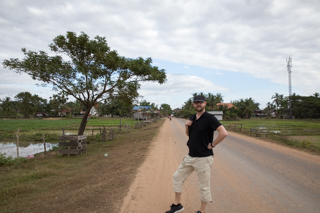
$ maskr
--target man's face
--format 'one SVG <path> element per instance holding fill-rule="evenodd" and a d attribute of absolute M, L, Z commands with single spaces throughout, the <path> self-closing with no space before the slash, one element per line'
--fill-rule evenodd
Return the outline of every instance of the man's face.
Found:
<path fill-rule="evenodd" d="M 196 101 L 194 103 L 193 101 L 193 106 L 197 112 L 201 112 L 205 109 L 206 103 L 207 102 Z"/>

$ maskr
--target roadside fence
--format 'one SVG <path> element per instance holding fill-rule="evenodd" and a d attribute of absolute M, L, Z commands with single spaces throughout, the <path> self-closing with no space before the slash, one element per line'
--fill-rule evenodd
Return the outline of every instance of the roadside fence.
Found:
<path fill-rule="evenodd" d="M 0 154 L 5 152 L 7 156 L 15 157 L 20 158 L 18 157 L 23 157 L 32 158 L 33 154 L 44 152 L 42 153 L 47 156 L 48 151 L 54 148 L 59 146 L 59 143 L 48 143 L 45 138 L 45 133 L 40 133 L 42 136 L 42 142 L 30 142 L 20 141 L 20 127 L 14 134 L 16 138 L 16 142 L 6 143 L 0 143 Z M 153 119 L 149 120 L 141 120 L 137 122 L 133 125 L 127 124 L 116 125 L 104 126 L 92 126 L 92 128 L 88 127 L 86 128 L 86 132 L 91 134 L 87 135 L 89 144 L 99 141 L 106 141 L 113 140 L 116 136 L 118 134 L 126 133 L 130 133 L 132 128 L 141 128 L 157 121 L 159 119 Z M 66 131 L 63 127 L 62 131 L 62 135 L 69 135 L 71 133 L 65 134 Z"/>

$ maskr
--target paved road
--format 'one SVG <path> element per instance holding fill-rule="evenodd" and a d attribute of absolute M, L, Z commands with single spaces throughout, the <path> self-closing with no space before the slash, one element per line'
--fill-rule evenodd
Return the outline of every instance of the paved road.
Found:
<path fill-rule="evenodd" d="M 320 157 L 257 139 L 233 133 L 229 133 L 228 137 L 214 149 L 215 159 L 212 171 L 211 183 L 212 187 L 213 203 L 208 204 L 206 212 L 257 212 L 261 213 L 266 212 L 309 212 L 320 212 Z M 173 173 L 187 152 L 186 142 L 187 138 L 184 134 L 184 126 L 185 120 L 175 118 L 171 121 L 166 121 L 157 138 L 154 147 L 136 179 L 135 183 L 128 195 L 137 197 L 134 202 L 125 201 L 122 212 L 157 212 L 161 213 L 168 209 L 173 197 L 171 178 Z M 199 206 L 200 198 L 196 174 L 192 174 L 185 183 L 182 203 L 185 207 L 185 212 L 195 212 Z M 151 207 L 146 207 L 146 203 L 152 203 Z M 156 167 L 158 169 L 150 169 Z"/>

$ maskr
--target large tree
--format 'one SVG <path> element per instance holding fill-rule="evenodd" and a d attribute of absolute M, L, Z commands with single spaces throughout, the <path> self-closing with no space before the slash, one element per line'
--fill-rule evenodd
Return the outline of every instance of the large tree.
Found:
<path fill-rule="evenodd" d="M 19 117 L 18 114 L 17 102 L 11 100 L 10 97 L 7 97 L 1 100 L 0 98 L 1 102 L 0 109 L 0 117 L 6 117 L 4 118 L 11 117 Z"/>
<path fill-rule="evenodd" d="M 38 53 L 33 51 L 27 51 L 24 47 L 22 50 L 25 56 L 22 60 L 12 58 L 3 62 L 4 67 L 12 69 L 18 73 L 25 72 L 32 76 L 33 79 L 41 81 L 45 84 L 52 84 L 54 89 L 62 91 L 78 100 L 87 108 L 86 112 L 83 116 L 78 132 L 81 136 L 86 128 L 87 119 L 90 109 L 100 101 L 108 97 L 112 94 L 131 85 L 136 85 L 141 81 L 152 81 L 160 83 L 164 83 L 166 79 L 165 70 L 152 66 L 152 58 L 145 59 L 141 58 L 133 59 L 123 57 L 118 55 L 116 51 L 110 49 L 105 38 L 98 36 L 91 40 L 88 35 L 82 32 L 78 37 L 75 32 L 67 32 L 66 36 L 61 35 L 57 36 L 49 46 L 55 55 L 50 57 L 46 52 L 42 51 Z"/>
<path fill-rule="evenodd" d="M 68 99 L 64 94 L 55 94 L 51 97 L 50 98 L 49 102 L 50 108 L 50 114 L 56 116 L 58 116 L 58 114 L 62 109 L 63 107 L 66 103 Z"/>
<path fill-rule="evenodd" d="M 164 104 L 166 103 L 162 104 L 161 103 L 160 110 L 161 114 L 165 116 L 171 115 L 172 111 L 172 110 L 169 104 Z"/>
<path fill-rule="evenodd" d="M 17 106 L 19 113 L 20 113 L 26 118 L 34 115 L 35 113 L 40 112 L 45 112 L 45 111 L 47 107 L 47 100 L 45 99 L 43 99 L 37 95 L 33 95 L 29 92 L 19 92 L 15 97 L 15 98 L 17 102 Z"/>
<path fill-rule="evenodd" d="M 257 103 L 250 97 L 251 98 L 241 99 L 240 100 L 231 102 L 234 106 L 236 106 L 238 112 L 238 116 L 242 118 L 245 118 L 250 119 L 253 114 L 254 110 L 258 110 L 259 108 L 259 103 Z"/>

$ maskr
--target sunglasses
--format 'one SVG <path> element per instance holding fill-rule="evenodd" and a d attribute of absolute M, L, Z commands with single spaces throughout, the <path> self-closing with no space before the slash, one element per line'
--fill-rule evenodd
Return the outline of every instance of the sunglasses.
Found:
<path fill-rule="evenodd" d="M 202 101 L 196 101 L 192 103 L 196 104 L 201 104 L 205 102 Z"/>

